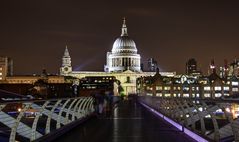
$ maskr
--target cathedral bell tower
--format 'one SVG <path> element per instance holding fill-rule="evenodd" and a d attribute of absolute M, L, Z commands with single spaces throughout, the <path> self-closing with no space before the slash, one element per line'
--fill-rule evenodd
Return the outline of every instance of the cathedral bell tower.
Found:
<path fill-rule="evenodd" d="M 67 76 L 71 71 L 72 73 L 71 59 L 67 46 L 66 46 L 64 54 L 62 58 L 62 65 L 60 69 L 60 75 L 62 75 Z"/>

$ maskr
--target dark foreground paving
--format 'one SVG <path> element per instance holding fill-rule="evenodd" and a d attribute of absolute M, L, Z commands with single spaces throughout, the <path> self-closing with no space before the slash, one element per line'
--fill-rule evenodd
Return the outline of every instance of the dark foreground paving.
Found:
<path fill-rule="evenodd" d="M 115 109 L 111 117 L 97 118 L 92 118 L 83 124 L 82 124 L 60 137 L 55 140 L 57 142 L 63 142 L 67 141 L 82 142 L 193 142 L 193 140 L 172 126 L 168 124 L 161 119 L 155 116 L 150 112 L 138 104 L 125 101 L 120 103 Z"/>

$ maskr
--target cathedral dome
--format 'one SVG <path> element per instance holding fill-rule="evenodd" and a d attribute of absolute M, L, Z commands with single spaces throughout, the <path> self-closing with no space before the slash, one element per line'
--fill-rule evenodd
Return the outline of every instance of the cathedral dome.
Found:
<path fill-rule="evenodd" d="M 124 17 L 122 28 L 121 36 L 117 38 L 114 42 L 111 52 L 107 52 L 107 59 L 105 67 L 105 71 L 108 72 L 123 72 L 127 70 L 129 70 L 135 72 L 140 72 L 141 70 L 140 58 L 141 58 L 139 54 L 137 54 L 137 50 L 135 42 L 128 36 L 127 31 L 126 22 Z"/>
<path fill-rule="evenodd" d="M 121 36 L 115 40 L 114 45 L 113 43 L 112 53 L 137 53 L 137 50 L 135 42 L 129 37 L 127 33 L 127 29 L 125 19 L 124 19 L 123 23 Z"/>
<path fill-rule="evenodd" d="M 112 52 L 113 53 L 137 53 L 137 50 L 135 42 L 128 36 L 122 36 L 118 38 L 117 38 L 114 43 L 113 45 Z"/>

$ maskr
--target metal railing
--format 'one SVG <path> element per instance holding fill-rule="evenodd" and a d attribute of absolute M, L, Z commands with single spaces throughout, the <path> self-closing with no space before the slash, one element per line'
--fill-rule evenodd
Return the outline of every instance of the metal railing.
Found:
<path fill-rule="evenodd" d="M 239 141 L 239 119 L 233 116 L 235 112 L 232 107 L 233 102 L 235 105 L 235 101 L 231 102 L 210 100 L 200 100 L 181 98 L 166 98 L 147 96 L 140 96 L 139 99 L 140 102 L 149 107 L 154 111 L 157 111 L 161 117 L 170 120 L 174 123 L 178 124 L 178 127 L 182 128 L 183 131 L 189 131 L 195 135 L 202 136 L 200 137 L 205 138 L 205 141 L 224 141 L 228 140 L 235 141 Z"/>
<path fill-rule="evenodd" d="M 54 99 L 48 100 L 26 100 L 20 101 L 0 102 L 0 128 L 1 134 L 8 138 L 9 138 L 9 142 L 15 142 L 16 140 L 21 141 L 34 141 L 69 124 L 86 117 L 94 112 L 93 99 L 92 97 L 79 97 L 75 98 Z"/>

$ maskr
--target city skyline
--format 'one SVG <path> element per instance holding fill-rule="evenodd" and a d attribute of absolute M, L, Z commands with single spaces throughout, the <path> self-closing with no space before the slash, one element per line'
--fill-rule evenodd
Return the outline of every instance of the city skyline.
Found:
<path fill-rule="evenodd" d="M 56 2 L 35 2 L 25 1 L 23 2 L 6 2 L 1 5 L 0 14 L 3 20 L 0 24 L 0 40 L 1 42 L 0 55 L 11 57 L 14 63 L 14 74 L 25 74 L 40 73 L 43 68 L 46 68 L 49 73 L 57 73 L 61 64 L 61 58 L 63 55 L 65 47 L 67 44 L 72 60 L 73 70 L 99 70 L 103 71 L 106 60 L 106 52 L 111 50 L 114 41 L 121 33 L 122 18 L 126 16 L 129 36 L 136 42 L 138 51 L 142 57 L 142 63 L 152 57 L 156 59 L 161 70 L 166 71 L 174 71 L 181 73 L 185 73 L 185 64 L 189 58 L 195 58 L 205 75 L 212 57 L 214 59 L 217 66 L 222 66 L 226 58 L 230 64 L 233 59 L 238 58 L 238 53 L 239 13 L 236 2 L 214 1 L 208 2 L 204 1 L 196 2 L 185 1 L 168 3 L 164 2 L 159 2 L 159 4 L 142 4 L 138 2 L 129 2 L 121 7 L 110 2 L 106 3 L 105 2 L 92 4 L 87 2 L 74 2 L 70 3 Z"/>

